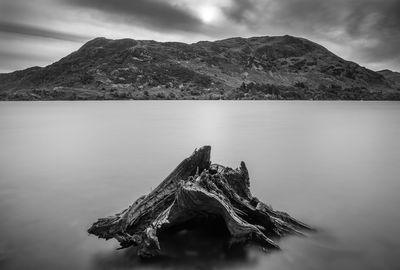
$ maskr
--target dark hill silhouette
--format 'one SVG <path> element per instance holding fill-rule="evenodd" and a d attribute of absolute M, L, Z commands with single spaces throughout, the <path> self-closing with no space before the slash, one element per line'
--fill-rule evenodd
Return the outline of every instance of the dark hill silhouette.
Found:
<path fill-rule="evenodd" d="M 103 38 L 97 38 L 88 42 L 77 51 L 46 67 L 35 67 L 6 74 L 0 74 L 0 99 L 7 100 L 119 99 L 357 99 L 400 99 L 399 83 L 386 72 L 375 72 L 340 58 L 323 47 L 306 39 L 289 36 L 233 38 L 213 42 L 205 41 L 189 44 L 174 42 L 159 42 L 128 39 L 114 40 Z"/>

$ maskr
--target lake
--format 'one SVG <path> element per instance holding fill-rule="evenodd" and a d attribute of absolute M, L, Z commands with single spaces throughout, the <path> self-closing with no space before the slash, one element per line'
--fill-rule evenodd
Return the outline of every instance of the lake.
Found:
<path fill-rule="evenodd" d="M 271 269 L 325 269 L 400 269 L 400 102 L 300 102 L 172 101 L 112 101 L 108 102 L 0 102 L 0 269 Z M 196 148 L 204 145 L 212 145 L 212 162 L 235 167 L 243 160 L 249 168 L 252 194 L 278 210 L 282 210 L 319 230 L 304 237 L 286 237 L 278 242 L 283 250 L 267 254 L 255 247 L 247 247 L 231 256 L 227 255 L 184 258 L 178 261 L 139 262 L 131 250 L 116 250 L 118 244 L 115 240 L 105 241 L 89 235 L 85 230 L 98 218 L 113 214 L 127 207 L 138 197 L 149 192 Z"/>

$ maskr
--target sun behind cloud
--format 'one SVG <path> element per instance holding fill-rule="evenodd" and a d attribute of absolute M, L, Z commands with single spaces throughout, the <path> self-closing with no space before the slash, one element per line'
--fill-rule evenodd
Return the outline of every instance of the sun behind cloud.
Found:
<path fill-rule="evenodd" d="M 198 10 L 198 14 L 200 18 L 204 23 L 209 24 L 215 22 L 220 19 L 222 15 L 221 11 L 218 7 L 211 5 L 207 4 L 209 5 L 204 5 L 199 7 Z"/>

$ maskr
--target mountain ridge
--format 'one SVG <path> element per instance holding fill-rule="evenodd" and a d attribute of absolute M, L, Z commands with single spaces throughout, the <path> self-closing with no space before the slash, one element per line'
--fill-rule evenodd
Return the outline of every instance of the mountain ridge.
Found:
<path fill-rule="evenodd" d="M 301 38 L 286 35 L 284 36 L 266 36 L 245 38 L 237 37 L 214 41 L 201 41 L 189 44 L 178 42 L 159 42 L 152 40 L 119 39 L 114 40 L 101 37 L 90 40 L 76 51 L 45 67 L 34 67 L 0 75 L 0 100 L 13 100 L 116 99 L 312 99 L 316 100 L 339 99 L 396 100 L 400 99 L 400 85 L 394 72 L 376 72 L 341 58 L 317 43 Z"/>

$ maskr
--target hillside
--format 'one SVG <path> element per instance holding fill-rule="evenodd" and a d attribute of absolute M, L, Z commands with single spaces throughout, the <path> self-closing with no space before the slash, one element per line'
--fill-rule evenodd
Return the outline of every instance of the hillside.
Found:
<path fill-rule="evenodd" d="M 393 85 L 398 89 L 400 89 L 400 74 L 399 72 L 395 72 L 385 69 L 387 70 L 378 71 L 379 74 L 383 75 L 386 79 L 390 81 L 392 85 Z"/>
<path fill-rule="evenodd" d="M 77 51 L 46 67 L 35 67 L 6 74 L 0 74 L 0 99 L 5 100 L 124 99 L 313 99 L 317 100 L 334 99 L 364 99 L 368 100 L 393 99 L 400 99 L 400 84 L 384 72 L 375 72 L 338 57 L 323 47 L 305 39 L 288 36 L 274 37 L 232 38 L 213 42 L 203 41 L 192 44 L 169 42 L 143 41 L 130 39 L 112 40 L 104 38 L 97 38 L 88 42 Z"/>

